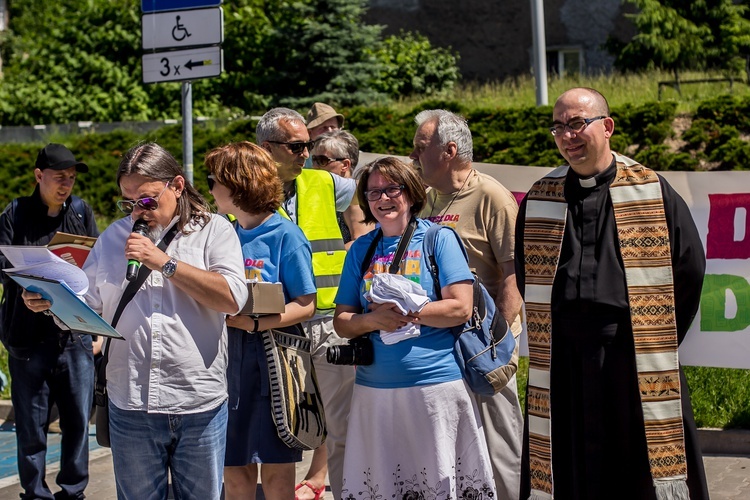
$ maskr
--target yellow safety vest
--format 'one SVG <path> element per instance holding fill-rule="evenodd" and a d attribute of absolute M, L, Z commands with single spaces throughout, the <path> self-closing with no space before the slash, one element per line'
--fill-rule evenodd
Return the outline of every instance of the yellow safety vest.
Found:
<path fill-rule="evenodd" d="M 313 271 L 316 280 L 317 294 L 317 309 L 325 311 L 335 308 L 334 301 L 341 275 L 346 252 L 338 222 L 336 210 L 334 181 L 329 171 L 305 169 L 295 180 L 296 186 L 296 222 L 311 243 Z M 278 208 L 281 215 L 289 219 L 283 208 Z"/>

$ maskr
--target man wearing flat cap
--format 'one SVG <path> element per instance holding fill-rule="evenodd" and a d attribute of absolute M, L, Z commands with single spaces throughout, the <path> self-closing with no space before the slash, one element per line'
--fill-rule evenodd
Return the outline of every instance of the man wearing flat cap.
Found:
<path fill-rule="evenodd" d="M 91 337 L 59 328 L 50 316 L 33 312 L 25 306 L 22 296 L 23 289 L 2 272 L 3 293 L 1 309 L 0 338 L 10 354 L 8 364 L 11 377 L 11 392 L 16 425 L 18 471 L 23 492 L 21 499 L 84 499 L 84 490 L 88 482 L 88 422 L 93 399 L 94 369 Z M 0 245 L 45 246 L 57 232 L 91 236 L 99 236 L 91 206 L 71 194 L 78 172 L 88 172 L 87 164 L 76 160 L 72 152 L 62 145 L 51 143 L 39 151 L 34 170 L 36 185 L 32 195 L 13 199 L 0 216 Z M 47 446 L 48 414 L 53 403 L 57 404 L 62 432 L 60 470 L 55 480 L 61 490 L 53 495 L 45 481 L 45 463 Z M 11 267 L 9 261 L 0 253 L 0 269 Z"/>

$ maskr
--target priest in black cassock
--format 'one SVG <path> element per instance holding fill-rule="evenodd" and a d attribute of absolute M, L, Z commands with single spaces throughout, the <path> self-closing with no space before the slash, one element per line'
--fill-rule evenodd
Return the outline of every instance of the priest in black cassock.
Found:
<path fill-rule="evenodd" d="M 576 87 L 560 95 L 554 107 L 551 132 L 566 163 L 535 183 L 521 205 L 516 230 L 516 277 L 526 303 L 530 363 L 523 464 L 522 498 L 659 500 L 708 498 L 707 484 L 686 382 L 676 353 L 698 309 L 705 267 L 705 253 L 686 203 L 659 174 L 609 149 L 614 126 L 606 99 L 596 90 Z"/>

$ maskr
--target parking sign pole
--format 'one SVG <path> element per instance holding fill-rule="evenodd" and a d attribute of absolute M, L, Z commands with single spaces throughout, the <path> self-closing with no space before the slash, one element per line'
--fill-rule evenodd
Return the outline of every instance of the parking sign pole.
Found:
<path fill-rule="evenodd" d="M 193 154 L 192 99 L 192 86 L 190 81 L 184 81 L 182 85 L 181 93 L 182 97 L 182 101 L 183 149 L 183 168 L 188 181 L 193 185 Z"/>

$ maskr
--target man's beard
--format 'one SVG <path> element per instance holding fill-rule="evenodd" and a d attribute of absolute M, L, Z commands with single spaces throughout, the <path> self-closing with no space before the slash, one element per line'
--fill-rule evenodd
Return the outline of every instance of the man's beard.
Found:
<path fill-rule="evenodd" d="M 147 237 L 154 243 L 156 243 L 159 239 L 164 229 L 163 225 L 157 224 L 152 228 L 150 226 L 149 231 Z"/>

